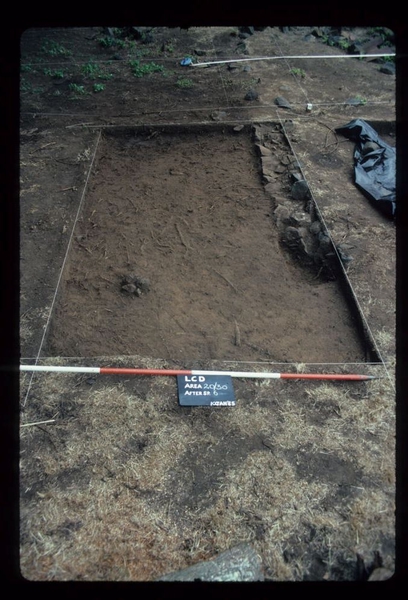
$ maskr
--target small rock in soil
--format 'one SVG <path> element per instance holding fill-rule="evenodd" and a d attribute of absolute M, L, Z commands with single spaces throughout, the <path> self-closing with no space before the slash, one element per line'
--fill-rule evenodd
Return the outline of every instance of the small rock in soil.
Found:
<path fill-rule="evenodd" d="M 299 231 L 296 227 L 290 226 L 288 226 L 285 230 L 284 235 L 285 241 L 290 244 L 294 242 L 299 240 L 301 236 Z"/>
<path fill-rule="evenodd" d="M 242 131 L 244 129 L 244 125 L 239 125 L 235 127 L 234 126 L 233 131 L 238 132 Z"/>
<path fill-rule="evenodd" d="M 230 63 L 227 65 L 227 69 L 231 71 L 234 70 L 238 69 L 238 66 L 235 64 Z"/>
<path fill-rule="evenodd" d="M 244 66 L 242 70 L 245 72 L 249 72 L 251 71 L 251 67 L 248 65 L 246 66 Z"/>
<path fill-rule="evenodd" d="M 371 574 L 368 579 L 368 581 L 383 581 L 387 580 L 393 576 L 393 572 L 385 568 L 381 567 L 380 568 L 374 569 L 374 570 Z"/>
<path fill-rule="evenodd" d="M 245 96 L 245 100 L 249 101 L 253 101 L 258 99 L 259 97 L 258 91 L 257 93 L 252 87 L 247 93 Z"/>
<path fill-rule="evenodd" d="M 306 181 L 305 180 L 301 180 L 294 183 L 291 188 L 291 193 L 293 198 L 298 201 L 302 201 L 306 199 L 309 195 L 310 193 L 308 185 Z"/>
<path fill-rule="evenodd" d="M 314 235 L 318 235 L 321 231 L 321 224 L 317 219 L 316 221 L 312 222 L 309 228 L 310 232 Z"/>
<path fill-rule="evenodd" d="M 348 253 L 345 248 L 341 245 L 338 245 L 336 248 L 338 252 L 339 256 L 341 260 L 344 264 L 351 262 L 353 259 L 354 258 L 350 255 Z"/>
<path fill-rule="evenodd" d="M 271 156 L 272 152 L 271 150 L 262 145 L 258 145 L 258 148 L 261 156 Z"/>
<path fill-rule="evenodd" d="M 135 285 L 131 283 L 130 284 L 126 284 L 122 285 L 121 290 L 128 293 L 128 294 L 132 294 L 136 293 L 137 289 L 136 285 Z"/>
<path fill-rule="evenodd" d="M 218 111 L 220 112 L 215 112 L 211 114 L 211 119 L 215 121 L 220 121 L 226 118 L 227 114 L 225 111 Z"/>
<path fill-rule="evenodd" d="M 315 42 L 316 40 L 315 36 L 314 36 L 310 34 L 303 37 L 304 41 L 309 42 Z"/>
<path fill-rule="evenodd" d="M 283 108 L 290 109 L 292 108 L 288 101 L 283 97 L 279 96 L 280 97 L 275 98 L 274 103 L 275 101 L 275 104 Z"/>
<path fill-rule="evenodd" d="M 242 42 L 238 44 L 236 50 L 237 53 L 242 53 L 247 55 L 249 53 L 246 46 L 245 42 Z"/>
<path fill-rule="evenodd" d="M 290 219 L 290 213 L 288 208 L 282 205 L 278 205 L 274 212 L 274 216 L 276 220 L 278 226 L 281 224 L 290 224 L 291 220 Z"/>
<path fill-rule="evenodd" d="M 382 73 L 391 75 L 395 74 L 395 64 L 391 63 L 392 64 L 384 65 L 378 70 Z"/>
<path fill-rule="evenodd" d="M 354 106 L 362 105 L 366 103 L 361 99 L 359 98 L 350 98 L 345 101 L 346 106 L 347 105 Z"/>

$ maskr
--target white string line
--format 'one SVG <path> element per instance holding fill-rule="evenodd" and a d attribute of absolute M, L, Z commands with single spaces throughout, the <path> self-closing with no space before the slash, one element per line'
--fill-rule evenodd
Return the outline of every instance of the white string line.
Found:
<path fill-rule="evenodd" d="M 44 329 L 38 352 L 35 363 L 37 365 L 48 328 L 56 299 L 60 283 L 68 255 L 72 242 L 74 231 L 82 208 L 89 179 L 98 147 L 101 135 L 101 130 L 99 132 L 95 146 L 95 149 L 86 179 L 81 198 L 75 218 L 69 239 L 66 252 L 64 258 L 58 279 L 48 316 Z M 31 376 L 23 404 L 24 408 L 31 388 L 34 371 Z"/>
<path fill-rule="evenodd" d="M 217 68 L 222 84 L 226 100 L 228 107 L 230 104 L 230 103 L 227 92 L 223 77 L 221 68 L 218 66 Z M 214 38 L 212 38 L 212 45 L 215 53 L 216 55 L 216 49 L 214 43 Z"/>
<path fill-rule="evenodd" d="M 381 366 L 384 364 L 378 361 L 376 362 L 317 362 L 305 363 L 301 361 L 295 362 L 287 362 L 263 361 L 215 360 L 214 362 L 223 364 L 226 363 L 253 364 L 264 364 L 287 365 L 297 365 L 301 364 L 306 366 L 313 365 L 374 365 Z M 104 355 L 100 356 L 58 356 L 57 359 L 86 360 L 86 361 L 99 359 L 108 360 L 118 360 L 118 356 L 108 357 Z M 37 360 L 44 361 L 57 358 L 55 357 L 47 357 L 43 356 Z M 141 357 L 145 359 L 163 360 L 167 361 L 170 359 L 164 359 L 156 357 Z M 19 359 L 22 361 L 26 361 L 35 360 L 36 357 L 26 358 L 28 357 Z M 126 362 L 130 362 L 133 355 L 125 356 Z M 192 361 L 199 362 L 199 359 L 189 359 Z M 178 362 L 172 359 L 171 359 L 171 362 Z M 123 360 L 123 355 L 119 357 Z"/>
<path fill-rule="evenodd" d="M 380 53 L 376 54 L 355 54 L 333 55 L 286 55 L 267 57 L 248 58 L 240 59 L 235 59 L 205 62 L 201 63 L 193 63 L 188 67 L 200 67 L 219 64 L 223 64 L 239 62 L 260 61 L 287 59 L 322 59 L 331 58 L 335 59 L 348 58 L 364 58 L 387 57 L 395 57 L 396 53 Z"/>
<path fill-rule="evenodd" d="M 331 234 L 311 189 L 301 167 L 299 167 L 306 182 L 307 182 L 315 207 L 319 213 L 319 217 L 324 225 L 336 254 L 343 273 L 348 283 L 354 299 L 365 326 L 371 337 L 371 341 L 373 344 L 382 364 L 383 364 L 385 370 L 392 386 L 395 392 L 395 387 L 382 355 L 378 347 L 374 336 L 368 323 L 357 296 L 349 278 Z M 278 115 L 283 131 L 293 154 L 299 165 L 299 160 L 292 145 L 289 137 L 279 116 Z"/>
<path fill-rule="evenodd" d="M 298 78 L 291 71 L 290 62 L 289 64 L 288 58 L 290 57 L 285 57 L 283 56 L 287 65 L 289 71 L 294 79 L 295 79 L 296 83 L 300 89 L 306 99 L 306 103 L 310 104 L 310 100 L 309 99 L 306 91 L 302 86 Z M 274 36 L 274 42 L 277 48 L 281 55 L 285 55 L 284 54 L 276 39 L 276 36 Z"/>
<path fill-rule="evenodd" d="M 46 66 L 63 65 L 67 67 L 84 64 L 88 64 L 90 61 L 93 64 L 103 64 L 108 63 L 112 65 L 119 65 L 124 62 L 128 62 L 131 60 L 165 62 L 171 62 L 176 66 L 180 66 L 181 58 L 159 57 L 152 56 L 150 57 L 146 56 L 138 57 L 139 56 L 129 54 L 128 58 L 96 60 L 88 58 L 86 56 L 75 57 L 75 60 L 69 61 L 63 61 L 25 62 L 21 62 L 20 67 L 27 66 L 35 66 L 39 67 Z M 182 67 L 183 71 L 185 71 L 187 67 Z"/>
<path fill-rule="evenodd" d="M 165 114 L 181 112 L 194 112 L 216 110 L 246 110 L 269 109 L 275 109 L 280 108 L 273 104 L 259 104 L 250 106 L 239 106 L 203 107 L 172 109 L 165 109 L 154 111 L 150 111 L 143 113 L 129 113 L 121 115 L 109 115 L 99 118 L 123 118 L 159 114 Z M 22 111 L 20 115 L 35 115 L 39 117 L 46 116 L 72 117 L 89 116 L 89 113 L 46 113 L 30 111 Z M 350 106 L 345 100 L 344 102 L 312 102 L 313 106 Z M 395 100 L 381 101 L 367 100 L 364 106 L 377 105 L 382 105 L 395 106 Z M 290 102 L 295 106 L 305 106 L 304 102 Z M 291 113 L 301 117 L 303 116 L 297 113 Z M 282 108 L 289 116 L 287 109 Z"/>

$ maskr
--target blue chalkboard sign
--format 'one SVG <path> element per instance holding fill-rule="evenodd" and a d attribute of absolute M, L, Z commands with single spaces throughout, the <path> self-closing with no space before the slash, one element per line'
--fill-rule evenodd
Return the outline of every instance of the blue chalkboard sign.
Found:
<path fill-rule="evenodd" d="M 236 405 L 231 376 L 224 376 L 185 375 L 177 375 L 179 405 L 184 406 L 197 406 L 230 407 Z"/>

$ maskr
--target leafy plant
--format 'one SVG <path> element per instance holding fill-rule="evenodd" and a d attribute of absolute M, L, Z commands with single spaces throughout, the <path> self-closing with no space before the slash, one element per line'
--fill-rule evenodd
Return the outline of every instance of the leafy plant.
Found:
<path fill-rule="evenodd" d="M 90 61 L 86 64 L 82 66 L 81 71 L 84 76 L 93 79 L 99 79 L 108 80 L 114 76 L 110 73 L 106 73 L 104 69 L 99 65 Z"/>
<path fill-rule="evenodd" d="M 105 85 L 100 83 L 95 83 L 93 86 L 93 91 L 96 93 L 103 91 L 105 89 Z"/>
<path fill-rule="evenodd" d="M 367 103 L 367 99 L 359 95 L 358 95 L 354 98 L 359 101 L 361 105 L 365 105 Z"/>
<path fill-rule="evenodd" d="M 70 83 L 69 86 L 69 90 L 73 92 L 76 96 L 85 95 L 86 93 L 85 87 L 86 86 L 73 83 Z"/>
<path fill-rule="evenodd" d="M 179 78 L 176 83 L 176 85 L 180 88 L 184 89 L 193 87 L 194 84 L 192 80 L 188 78 Z"/>
<path fill-rule="evenodd" d="M 22 64 L 20 69 L 22 73 L 28 73 L 35 72 L 33 68 L 30 64 L 24 64 L 23 66 Z"/>
<path fill-rule="evenodd" d="M 103 36 L 105 37 L 98 38 L 98 41 L 101 46 L 105 48 L 117 47 L 121 48 L 125 48 L 126 46 L 126 41 L 115 37 L 109 36 Z"/>
<path fill-rule="evenodd" d="M 45 88 L 41 87 L 34 87 L 31 83 L 26 81 L 25 79 L 21 79 L 20 84 L 20 92 L 25 93 L 31 93 L 38 94 L 43 92 Z"/>
<path fill-rule="evenodd" d="M 299 68 L 292 68 L 291 70 L 290 68 L 290 73 L 297 77 L 299 77 L 304 78 L 306 74 L 304 70 Z"/>
<path fill-rule="evenodd" d="M 69 56 L 73 53 L 57 42 L 50 40 L 46 41 L 42 47 L 42 52 L 54 57 L 61 56 Z"/>
<path fill-rule="evenodd" d="M 63 79 L 65 76 L 65 74 L 63 70 L 61 69 L 57 69 L 53 70 L 49 68 L 44 68 L 43 73 L 44 71 L 44 74 L 53 78 Z"/>
<path fill-rule="evenodd" d="M 344 50 L 347 50 L 350 46 L 351 45 L 349 41 L 345 39 L 340 39 L 338 43 L 339 47 Z"/>
<path fill-rule="evenodd" d="M 140 78 L 146 75 L 156 72 L 164 72 L 164 67 L 153 62 L 142 65 L 140 64 L 139 60 L 130 60 L 129 64 L 132 70 L 133 76 Z"/>

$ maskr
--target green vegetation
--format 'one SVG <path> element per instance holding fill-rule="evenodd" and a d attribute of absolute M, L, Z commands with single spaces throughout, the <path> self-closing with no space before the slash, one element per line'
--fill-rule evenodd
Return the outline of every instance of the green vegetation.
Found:
<path fill-rule="evenodd" d="M 67 49 L 57 42 L 49 40 L 45 42 L 41 49 L 43 53 L 53 57 L 68 56 L 72 55 L 71 51 Z"/>
<path fill-rule="evenodd" d="M 129 60 L 129 64 L 132 70 L 133 76 L 140 78 L 146 75 L 156 72 L 164 72 L 164 67 L 153 62 L 141 65 L 139 60 Z"/>
<path fill-rule="evenodd" d="M 76 83 L 70 83 L 69 86 L 69 90 L 74 93 L 75 97 L 79 97 L 84 95 L 87 93 L 84 85 L 74 84 Z"/>
<path fill-rule="evenodd" d="M 40 86 L 41 87 L 35 87 L 29 82 L 22 78 L 20 82 L 20 92 L 23 93 L 31 93 L 38 94 L 43 92 L 44 88 Z"/>
<path fill-rule="evenodd" d="M 194 84 L 192 80 L 188 78 L 179 78 L 176 83 L 176 85 L 180 88 L 184 89 L 193 87 Z"/>
<path fill-rule="evenodd" d="M 306 74 L 304 70 L 299 68 L 291 68 L 290 71 L 290 73 L 297 77 L 299 77 L 304 78 Z"/>
<path fill-rule="evenodd" d="M 35 71 L 31 65 L 29 64 L 23 64 L 22 66 L 21 64 L 20 71 L 23 73 L 35 73 Z"/>
<path fill-rule="evenodd" d="M 392 45 L 394 44 L 395 36 L 393 31 L 385 27 L 373 27 L 368 30 L 368 34 L 379 36 L 382 38 L 382 45 Z"/>
<path fill-rule="evenodd" d="M 90 79 L 98 79 L 107 80 L 112 79 L 113 75 L 110 73 L 108 73 L 99 65 L 90 61 L 84 65 L 83 65 L 81 69 L 81 73 L 86 77 Z"/>
<path fill-rule="evenodd" d="M 44 71 L 44 74 L 53 78 L 62 79 L 66 76 L 66 75 L 62 69 L 57 69 L 53 70 L 49 68 L 44 68 L 43 73 Z"/>
<path fill-rule="evenodd" d="M 344 50 L 348 50 L 348 49 L 351 45 L 351 43 L 346 39 L 340 39 L 338 43 L 339 47 Z"/>
<path fill-rule="evenodd" d="M 93 89 L 94 93 L 97 93 L 103 91 L 105 89 L 105 85 L 100 83 L 96 83 L 93 85 Z"/>
<path fill-rule="evenodd" d="M 355 98 L 361 105 L 365 105 L 367 103 L 367 99 L 359 95 L 358 94 Z"/>
<path fill-rule="evenodd" d="M 118 47 L 119 48 L 125 48 L 126 46 L 126 41 L 121 39 L 116 38 L 118 37 L 107 36 L 104 36 L 98 39 L 99 44 L 103 47 L 106 48 Z"/>

